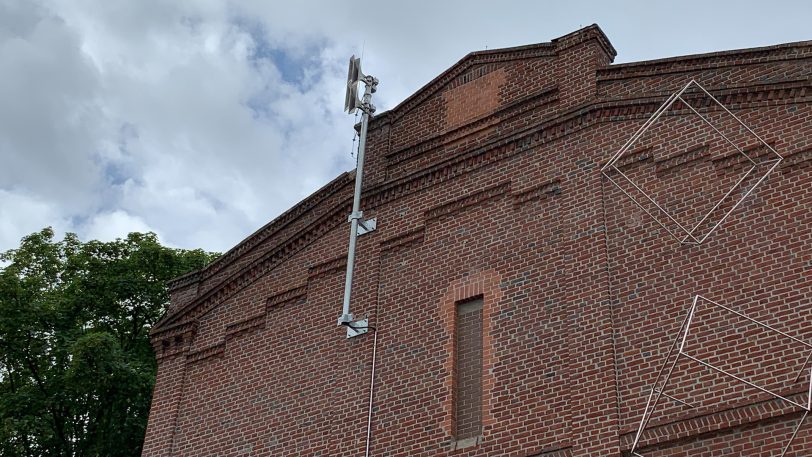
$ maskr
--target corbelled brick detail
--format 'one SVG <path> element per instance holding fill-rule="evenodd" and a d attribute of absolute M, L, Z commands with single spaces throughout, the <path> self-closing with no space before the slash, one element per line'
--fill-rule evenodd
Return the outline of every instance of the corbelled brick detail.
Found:
<path fill-rule="evenodd" d="M 547 43 L 471 53 L 391 111 L 374 116 L 370 126 L 362 207 L 367 217 L 378 217 L 378 230 L 359 238 L 352 313 L 367 316 L 378 334 L 371 448 L 372 456 L 627 457 L 652 382 L 693 294 L 701 293 L 809 342 L 812 333 L 812 42 L 610 66 L 615 51 L 598 27 L 591 26 Z M 173 281 L 170 310 L 151 333 L 159 366 L 144 456 L 248 455 L 259 456 L 362 456 L 366 444 L 373 333 L 348 340 L 336 321 L 341 309 L 353 173 L 345 173 L 255 233 L 208 268 Z M 786 159 L 701 247 L 680 245 L 600 174 L 600 169 L 666 98 L 694 78 Z M 720 451 L 750 457 L 773 457 L 800 417 L 798 410 L 686 363 L 673 378 L 669 392 L 693 406 L 665 400 L 641 440 L 645 457 L 714 456 Z M 695 114 L 676 108 L 653 136 L 644 138 L 617 166 L 646 185 L 669 208 L 690 212 L 730 186 L 747 164 L 739 154 L 694 132 L 687 143 L 682 128 L 696 125 Z M 809 374 L 792 383 L 805 355 L 783 340 L 765 338 L 723 316 L 699 315 L 692 355 L 724 364 L 802 402 Z M 455 421 L 455 383 L 477 369 L 456 344 L 476 340 L 481 337 L 481 430 L 460 431 Z M 458 320 L 458 305 L 481 298 L 480 328 Z M 802 429 L 787 457 L 806 457 L 812 446 L 812 426 Z M 719 117 L 721 111 L 689 94 L 702 114 Z M 766 151 L 743 142 L 746 152 L 756 159 Z"/>

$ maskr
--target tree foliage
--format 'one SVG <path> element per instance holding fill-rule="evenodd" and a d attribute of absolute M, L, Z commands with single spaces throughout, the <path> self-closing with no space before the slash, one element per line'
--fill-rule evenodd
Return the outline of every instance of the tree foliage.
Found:
<path fill-rule="evenodd" d="M 205 251 L 172 249 L 160 245 L 155 234 L 132 233 L 127 238 L 109 242 L 91 241 L 83 244 L 71 233 L 61 241 L 56 241 L 52 230 L 48 228 L 23 238 L 19 248 L 0 254 L 0 456 L 140 456 L 157 366 L 147 333 L 168 304 L 167 280 L 204 266 L 216 256 Z"/>

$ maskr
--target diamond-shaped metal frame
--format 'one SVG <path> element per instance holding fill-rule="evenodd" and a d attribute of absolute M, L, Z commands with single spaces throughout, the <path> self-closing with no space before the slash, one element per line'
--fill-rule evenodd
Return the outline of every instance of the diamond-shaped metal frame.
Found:
<path fill-rule="evenodd" d="M 678 363 L 682 358 L 692 361 L 723 375 L 797 407 L 803 411 L 803 416 L 795 428 L 791 437 L 782 450 L 780 457 L 784 457 L 790 448 L 799 431 L 812 410 L 812 367 L 810 371 L 810 381 L 807 389 L 808 395 L 806 404 L 802 404 L 785 397 L 691 355 L 686 352 L 686 344 L 696 311 L 700 303 L 706 303 L 738 316 L 765 329 L 790 339 L 805 346 L 811 352 L 804 361 L 794 382 L 798 382 L 805 371 L 807 366 L 812 358 L 812 345 L 775 328 L 749 317 L 742 313 L 699 295 L 695 295 L 688 314 L 677 332 L 675 339 L 665 358 L 652 387 L 645 407 L 643 415 L 630 451 L 632 455 L 639 457 L 645 457 L 637 451 L 643 433 L 646 429 L 662 397 L 669 398 L 689 408 L 694 408 L 691 404 L 664 393 Z M 676 355 L 673 362 L 669 362 L 676 349 Z"/>
<path fill-rule="evenodd" d="M 781 162 L 784 158 L 753 131 L 695 80 L 691 80 L 680 90 L 671 95 L 602 168 L 601 172 L 640 208 L 671 235 L 683 244 L 701 245 Z M 617 163 L 631 148 L 642 135 L 678 100 L 680 101 L 723 138 L 751 163 L 751 167 L 696 225 L 690 229 L 684 227 L 649 195 L 617 167 Z M 775 158 L 760 162 L 756 162 L 719 130 L 704 116 L 682 98 L 683 94 L 693 86 L 699 89 L 708 97 L 758 140 Z M 701 236 L 695 235 L 696 231 L 728 198 L 756 168 L 762 165 L 771 165 L 767 172 L 763 174 L 708 232 Z M 682 234 L 675 233 L 657 218 L 636 199 L 631 195 L 610 175 L 610 171 L 615 172 L 630 184 L 658 209 L 660 213 L 678 226 Z"/>

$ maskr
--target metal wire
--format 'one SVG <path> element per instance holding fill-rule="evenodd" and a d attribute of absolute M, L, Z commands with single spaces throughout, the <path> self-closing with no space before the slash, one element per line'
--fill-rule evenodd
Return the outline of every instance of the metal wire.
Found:
<path fill-rule="evenodd" d="M 372 362 L 372 366 L 370 378 L 370 387 L 368 411 L 368 418 L 366 442 L 365 457 L 369 457 L 370 453 L 371 437 L 372 428 L 373 406 L 375 382 L 376 361 L 376 357 L 378 333 L 377 329 L 372 328 L 374 334 L 373 341 Z"/>

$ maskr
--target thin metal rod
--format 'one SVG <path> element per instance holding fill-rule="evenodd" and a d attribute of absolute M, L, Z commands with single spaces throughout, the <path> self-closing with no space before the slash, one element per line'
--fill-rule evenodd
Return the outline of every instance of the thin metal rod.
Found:
<path fill-rule="evenodd" d="M 650 415 L 649 411 L 656 389 L 651 389 L 641 421 L 634 439 L 631 450 L 633 453 L 645 428 L 648 421 Z M 663 370 L 667 365 L 667 363 L 663 365 Z M 659 378 L 656 380 L 659 381 Z M 653 410 L 650 412 L 653 413 Z"/>
<path fill-rule="evenodd" d="M 705 88 L 697 83 L 695 85 L 701 90 L 709 97 L 721 107 L 752 135 L 754 136 L 777 156 L 781 160 L 783 160 L 783 156 L 782 156 L 776 151 L 765 141 L 734 114 L 705 89 Z"/>
<path fill-rule="evenodd" d="M 695 225 L 689 233 L 693 233 L 725 200 L 759 164 L 754 160 L 741 148 L 732 141 L 704 116 L 680 96 L 679 100 L 684 104 L 706 124 L 722 137 L 742 155 L 754 165 L 748 170 L 719 201 L 711 210 L 707 212 L 700 222 Z M 722 218 L 722 219 L 713 226 L 699 242 L 700 244 L 718 227 L 724 222 L 727 218 L 773 170 L 783 158 L 771 147 L 729 110 L 717 100 L 703 87 L 698 84 L 694 84 L 698 87 L 712 100 L 729 114 L 743 127 L 752 134 L 778 156 L 777 162 L 750 188 Z"/>
<path fill-rule="evenodd" d="M 801 368 L 798 372 L 798 376 L 795 377 L 795 381 L 792 381 L 793 385 L 794 384 L 803 376 L 804 372 L 804 368 L 809 364 L 809 360 L 812 359 L 812 353 L 811 351 L 807 357 L 806 355 L 806 360 L 804 360 L 804 364 L 800 366 L 802 367 Z M 812 395 L 810 395 L 810 398 L 812 398 Z"/>
<path fill-rule="evenodd" d="M 376 361 L 377 340 L 378 334 L 377 329 L 373 329 L 374 333 L 373 341 L 372 362 L 372 366 L 370 380 L 370 392 L 369 399 L 368 418 L 367 431 L 365 457 L 369 457 L 370 453 L 371 437 L 372 428 L 373 406 L 375 383 Z"/>
<path fill-rule="evenodd" d="M 663 395 L 663 390 L 670 380 L 674 370 L 679 361 L 682 354 L 678 353 L 664 380 L 662 389 L 657 389 L 657 395 L 653 403 L 649 412 L 644 417 L 632 447 L 632 450 L 636 449 L 643 432 L 650 422 L 651 418 L 659 403 Z"/>
<path fill-rule="evenodd" d="M 631 450 L 633 452 L 637 445 L 644 429 L 646 427 L 651 414 L 653 414 L 654 409 L 648 412 L 654 396 L 655 390 L 663 390 L 667 384 L 668 378 L 660 389 L 656 389 L 657 385 L 659 382 L 668 365 L 668 361 L 676 348 L 678 343 L 680 340 L 679 335 L 683 332 L 691 314 L 690 312 L 683 321 L 678 330 L 677 335 L 666 356 L 664 363 L 655 379 L 654 385 L 648 399 L 644 413 Z M 692 306 L 692 310 L 696 303 L 696 297 Z M 674 363 L 674 367 L 679 359 L 679 355 Z"/>
<path fill-rule="evenodd" d="M 810 380 L 808 392 L 808 409 L 812 411 L 812 369 L 810 369 Z"/>
<path fill-rule="evenodd" d="M 643 190 L 636 184 L 624 173 L 617 168 L 616 166 L 611 167 L 618 173 L 622 176 L 636 189 L 647 199 L 653 204 L 669 219 L 673 222 L 684 232 L 693 238 L 693 235 L 685 228 L 673 217 L 655 201 Z"/>
<path fill-rule="evenodd" d="M 774 169 L 784 158 L 779 154 L 756 134 L 752 130 L 700 85 L 697 82 L 695 85 L 701 89 L 712 101 L 722 108 L 742 126 L 746 129 L 774 153 L 778 158 L 773 165 L 737 202 L 706 234 L 702 239 L 698 241 L 701 244 L 717 227 L 723 223 L 726 219 L 750 194 Z M 704 222 L 718 206 L 720 206 L 725 200 L 754 169 L 759 165 L 772 162 L 766 161 L 760 164 L 756 162 L 737 145 L 733 142 L 704 116 L 700 113 L 690 104 L 679 96 L 680 101 L 724 139 L 728 143 L 732 146 L 749 161 L 754 165 L 728 192 L 703 218 L 689 233 L 690 234 Z"/>
<path fill-rule="evenodd" d="M 621 156 L 627 149 L 643 135 L 648 127 L 659 119 L 662 114 L 671 106 L 681 92 L 678 92 L 670 95 L 666 102 L 661 105 L 650 118 L 645 121 L 644 123 L 632 136 L 610 159 L 602 169 L 602 172 Z"/>
<path fill-rule="evenodd" d="M 706 298 L 702 296 L 697 296 L 700 298 L 716 306 L 726 310 L 739 316 L 749 321 L 776 333 L 780 334 L 797 342 L 812 349 L 812 345 L 788 334 L 780 330 L 774 328 L 768 325 L 754 319 L 737 311 L 732 309 Z"/>
<path fill-rule="evenodd" d="M 679 399 L 663 392 L 661 392 L 663 396 L 690 408 L 694 408 L 696 407 L 692 404 L 687 402 Z"/>
<path fill-rule="evenodd" d="M 705 215 L 688 233 L 692 235 L 695 230 L 711 216 L 716 209 L 724 203 L 727 199 L 751 173 L 755 170 L 756 166 L 754 164 L 728 191 Z M 694 238 L 696 241 L 696 237 L 691 237 Z"/>
<path fill-rule="evenodd" d="M 809 414 L 808 410 L 804 412 L 804 413 L 801 419 L 796 427 L 792 436 L 789 441 L 784 448 L 782 453 L 780 457 L 784 457 L 795 439 L 804 422 Z"/>
<path fill-rule="evenodd" d="M 696 309 L 698 305 L 700 296 L 695 296 L 688 316 L 688 320 L 685 331 L 683 335 L 682 341 L 679 348 L 679 352 L 681 353 L 684 351 L 687 340 L 692 322 L 695 314 Z"/>
<path fill-rule="evenodd" d="M 624 145 L 618 152 L 613 155 L 609 162 L 603 167 L 601 171 L 605 171 L 608 166 L 620 158 L 618 157 L 627 151 L 627 149 L 642 136 L 647 128 L 658 120 L 664 112 L 670 108 L 679 96 L 681 96 L 694 82 L 693 80 L 688 83 L 679 91 L 670 95 L 666 100 L 654 113 L 635 133 Z"/>
<path fill-rule="evenodd" d="M 700 243 L 702 242 L 726 220 L 728 216 L 740 206 L 742 202 L 746 200 L 749 195 L 765 180 L 780 163 L 782 159 L 778 159 L 768 171 L 753 185 L 749 189 L 725 215 L 722 219 L 715 224 L 705 235 L 705 236 L 701 238 Z"/>
<path fill-rule="evenodd" d="M 670 229 L 666 226 L 656 217 L 642 205 L 633 197 L 616 181 L 612 177 L 605 173 L 603 174 L 620 190 L 636 205 L 642 210 L 673 237 L 679 240 L 679 237 Z"/>
<path fill-rule="evenodd" d="M 766 389 L 717 367 L 690 355 L 686 353 L 680 353 L 685 357 L 698 363 L 719 373 L 727 376 L 774 397 L 783 400 L 796 406 L 806 411 L 809 411 L 808 406 L 802 405 L 794 401 L 788 399 L 767 389 Z"/>
<path fill-rule="evenodd" d="M 757 165 L 756 162 L 751 159 L 739 146 L 734 143 L 706 118 L 700 113 L 691 105 L 679 96 L 680 101 L 681 101 L 695 114 L 703 121 L 709 126 L 740 153 L 746 157 L 753 165 Z"/>

